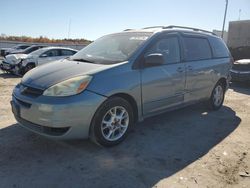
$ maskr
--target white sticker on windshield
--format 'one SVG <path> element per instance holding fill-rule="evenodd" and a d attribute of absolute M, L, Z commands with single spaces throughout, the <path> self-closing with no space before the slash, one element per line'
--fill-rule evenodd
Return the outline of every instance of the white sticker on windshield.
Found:
<path fill-rule="evenodd" d="M 149 38 L 146 36 L 138 36 L 136 37 L 130 37 L 129 41 L 130 40 L 147 40 Z"/>

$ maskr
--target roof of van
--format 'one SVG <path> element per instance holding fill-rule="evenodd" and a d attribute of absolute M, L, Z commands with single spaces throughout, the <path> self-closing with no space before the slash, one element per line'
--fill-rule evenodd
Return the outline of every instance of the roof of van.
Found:
<path fill-rule="evenodd" d="M 210 31 L 205 30 L 196 28 L 180 26 L 175 26 L 171 25 L 173 26 L 158 26 L 148 27 L 140 29 L 127 29 L 123 31 L 126 32 L 148 32 L 155 33 L 165 31 L 177 31 L 187 33 L 202 34 L 215 36 L 219 37 L 216 34 Z"/>

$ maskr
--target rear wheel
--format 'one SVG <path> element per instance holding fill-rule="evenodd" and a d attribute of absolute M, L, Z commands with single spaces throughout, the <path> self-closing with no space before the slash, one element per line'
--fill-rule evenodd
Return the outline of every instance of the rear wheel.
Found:
<path fill-rule="evenodd" d="M 220 82 L 218 82 L 214 88 L 211 95 L 209 102 L 209 105 L 212 110 L 216 110 L 220 109 L 222 105 L 224 100 L 225 90 L 225 86 Z"/>
<path fill-rule="evenodd" d="M 92 121 L 91 128 L 91 135 L 90 133 L 91 138 L 94 142 L 103 146 L 107 146 L 109 147 L 118 144 L 124 140 L 132 126 L 134 122 L 133 111 L 131 106 L 127 101 L 122 98 L 118 97 L 113 97 L 104 102 L 99 108 L 96 112 Z"/>

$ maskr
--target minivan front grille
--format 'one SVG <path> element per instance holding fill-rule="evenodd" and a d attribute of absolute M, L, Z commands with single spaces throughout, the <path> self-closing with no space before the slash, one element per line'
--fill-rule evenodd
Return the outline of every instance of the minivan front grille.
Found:
<path fill-rule="evenodd" d="M 19 86 L 21 94 L 24 95 L 35 97 L 37 97 L 43 94 L 43 90 L 28 86 L 24 85 L 25 84 L 20 84 L 20 86 Z"/>

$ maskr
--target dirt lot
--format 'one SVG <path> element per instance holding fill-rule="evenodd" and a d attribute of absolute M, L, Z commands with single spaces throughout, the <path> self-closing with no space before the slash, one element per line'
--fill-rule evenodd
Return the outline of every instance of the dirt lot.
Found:
<path fill-rule="evenodd" d="M 210 112 L 201 104 L 161 115 L 148 119 L 137 125 L 135 129 L 124 142 L 116 147 L 105 149 L 97 146 L 88 141 L 77 140 L 73 141 L 56 141 L 47 139 L 27 131 L 18 125 L 13 117 L 9 103 L 11 98 L 12 89 L 21 79 L 0 73 L 0 187 L 74 187 L 175 187 L 250 187 L 250 177 L 243 177 L 249 175 L 250 171 L 250 86 L 233 85 L 227 93 L 224 106 L 220 111 Z"/>

